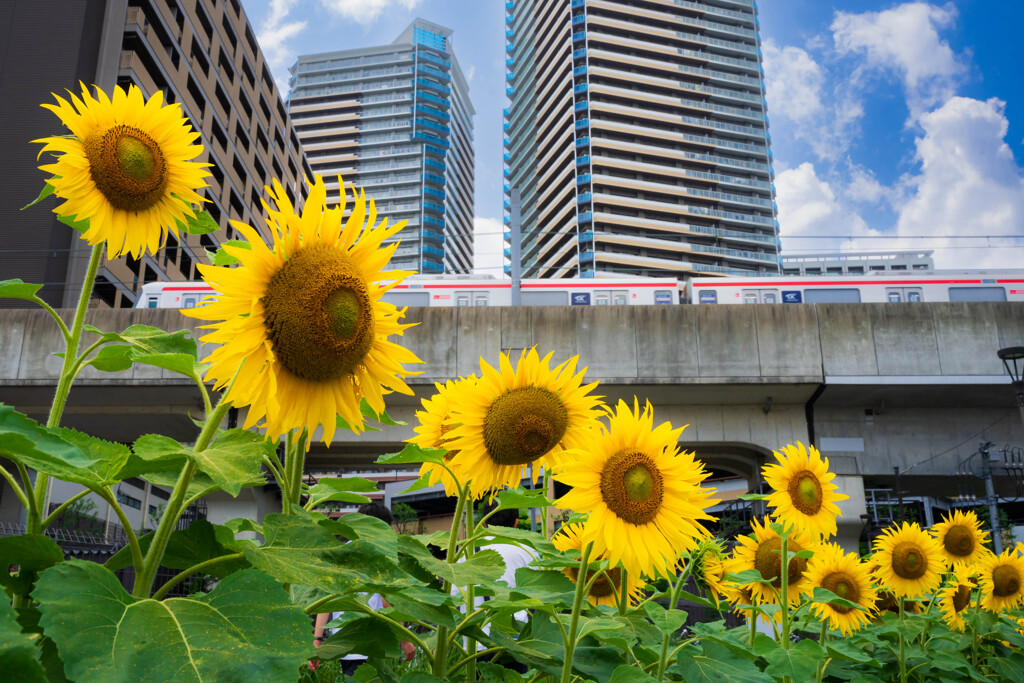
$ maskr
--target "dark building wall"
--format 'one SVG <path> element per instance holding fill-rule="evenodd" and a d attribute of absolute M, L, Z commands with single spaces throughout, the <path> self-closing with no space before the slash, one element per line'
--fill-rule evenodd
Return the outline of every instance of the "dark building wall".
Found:
<path fill-rule="evenodd" d="M 52 198 L 24 212 L 19 209 L 34 199 L 44 185 L 45 173 L 39 170 L 36 156 L 40 147 L 31 140 L 64 132 L 59 120 L 39 104 L 55 101 L 51 93 L 65 94 L 65 88 L 74 88 L 78 82 L 94 83 L 107 0 L 4 0 L 0 5 L 0 121 L 0 237 L 0 279 L 20 278 L 28 282 L 43 283 L 42 297 L 53 306 L 62 306 L 64 297 L 64 284 L 68 277 L 73 231 L 57 221 L 51 210 L 57 203 Z M 26 304 L 15 300 L 0 300 L 0 308 Z"/>

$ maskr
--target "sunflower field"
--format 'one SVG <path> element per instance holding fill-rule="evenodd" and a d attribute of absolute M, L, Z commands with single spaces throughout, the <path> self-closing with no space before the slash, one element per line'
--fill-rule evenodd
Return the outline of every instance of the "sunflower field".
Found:
<path fill-rule="evenodd" d="M 974 513 L 957 512 L 929 530 L 908 522 L 885 530 L 864 558 L 834 541 L 842 501 L 826 458 L 804 444 L 783 445 L 762 473 L 772 492 L 745 497 L 767 512 L 752 522 L 750 534 L 715 539 L 715 494 L 702 463 L 678 445 L 683 429 L 657 420 L 645 400 L 604 405 L 579 358 L 557 359 L 534 348 L 439 385 L 417 414 L 415 434 L 401 451 L 379 457 L 381 466 L 420 467 L 419 488 L 440 484 L 455 501 L 452 527 L 432 534 L 406 535 L 370 515 L 321 515 L 327 503 L 361 504 L 377 484 L 357 478 L 303 478 L 310 441 L 396 426 L 384 408 L 387 393 L 406 393 L 421 361 L 399 342 L 410 326 L 382 296 L 410 273 L 387 269 L 401 224 L 378 219 L 373 201 L 360 192 L 331 209 L 322 177 L 312 178 L 303 208 L 296 210 L 277 181 L 268 182 L 270 242 L 245 223 L 231 222 L 244 239 L 228 242 L 199 269 L 216 294 L 185 314 L 206 322 L 203 342 L 214 348 L 202 363 L 189 333 L 136 325 L 121 331 L 101 330 L 83 323 L 100 258 L 154 252 L 173 234 L 210 232 L 217 227 L 201 207 L 208 165 L 192 161 L 203 152 L 179 107 L 117 87 L 111 96 L 84 88 L 47 106 L 69 131 L 43 140 L 45 187 L 36 203 L 56 197 L 55 214 L 93 247 L 84 287 L 70 326 L 36 295 L 41 286 L 14 280 L 0 281 L 0 297 L 29 300 L 48 310 L 63 336 L 62 371 L 45 425 L 0 403 L 0 472 L 26 511 L 26 534 L 1 538 L 0 680 L 98 683 L 343 681 L 421 683 L 455 680 L 501 682 L 1024 681 L 1024 543 L 997 556 Z M 67 397 L 83 368 L 119 372 L 139 363 L 192 379 L 205 407 L 191 444 L 150 433 L 125 446 L 60 426 Z M 67 557 L 46 531 L 77 496 L 49 512 L 47 493 L 52 478 L 78 484 L 107 501 L 126 529 L 127 544 L 103 565 Z M 281 490 L 281 509 L 258 520 L 178 524 L 188 506 L 215 491 L 237 494 L 270 481 Z M 114 493 L 118 482 L 136 476 L 172 490 L 156 531 L 137 536 Z M 540 533 L 492 523 L 503 510 L 540 509 Z M 555 501 L 519 483 L 536 474 L 565 484 L 569 492 Z M 224 427 L 231 407 L 245 410 L 242 427 Z M 686 605 L 712 615 L 710 622 L 688 620 Z M 114 572 L 130 568 L 134 578 L 128 590 Z M 186 598 L 169 596 L 179 584 L 196 587 Z M 348 675 L 345 656 L 366 656 Z M 517 569 L 502 558 L 527 557 Z"/>

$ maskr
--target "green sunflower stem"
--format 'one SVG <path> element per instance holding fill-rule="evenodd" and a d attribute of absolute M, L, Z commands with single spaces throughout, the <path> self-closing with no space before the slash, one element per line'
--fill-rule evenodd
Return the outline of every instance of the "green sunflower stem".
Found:
<path fill-rule="evenodd" d="M 142 567 L 138 567 L 132 594 L 136 597 L 147 598 L 151 595 L 156 573 L 162 560 L 169 539 L 186 507 L 188 486 L 197 469 L 196 461 L 190 457 L 177 481 L 149 548 L 143 560 Z M 198 437 L 192 450 L 196 454 L 206 449 L 213 439 L 231 404 L 226 398 L 230 389 L 229 385 L 212 414 L 208 415 L 204 426 Z"/>
<path fill-rule="evenodd" d="M 589 565 L 589 559 L 593 546 L 592 542 L 586 544 L 582 552 L 577 579 L 573 606 L 571 614 L 569 630 L 566 635 L 565 646 L 565 654 L 561 678 L 561 683 L 569 683 L 572 673 L 573 658 L 576 645 L 578 624 L 586 590 L 586 583 L 585 579 Z"/>
<path fill-rule="evenodd" d="M 828 637 L 828 628 L 826 619 L 822 617 L 819 640 L 819 644 L 824 650 L 824 646 Z M 826 665 L 828 660 L 823 660 L 817 664 L 816 679 L 816 683 L 822 683 Z"/>
<path fill-rule="evenodd" d="M 900 683 L 907 683 L 908 675 L 906 664 L 905 641 L 904 630 L 906 623 L 904 601 L 902 597 L 898 597 L 900 625 L 899 634 L 899 648 L 900 646 L 899 657 Z"/>
<path fill-rule="evenodd" d="M 617 606 L 619 615 L 623 617 L 626 613 L 628 606 L 628 575 L 625 567 L 620 567 L 620 587 Z"/>
<path fill-rule="evenodd" d="M 459 487 L 459 496 L 449 535 L 446 557 L 446 561 L 450 564 L 456 564 L 456 553 L 459 530 L 463 522 L 463 516 L 468 496 L 468 485 Z M 443 625 L 438 625 L 437 630 L 436 647 L 432 660 L 432 671 L 433 675 L 443 680 L 447 680 L 448 641 L 448 628 Z M 442 585 L 442 591 L 450 588 L 445 581 Z M 467 528 L 467 542 L 471 535 L 471 529 Z"/>
<path fill-rule="evenodd" d="M 789 569 L 788 534 L 783 534 L 781 538 L 780 590 L 779 595 L 780 611 L 782 623 L 782 629 L 780 641 L 780 647 L 785 650 L 788 650 L 790 646 L 790 620 L 788 600 L 788 579 Z"/>
<path fill-rule="evenodd" d="M 77 354 L 83 331 L 85 317 L 105 243 L 101 242 L 93 247 L 74 316 L 72 328 L 67 339 L 61 372 L 47 421 L 47 427 L 55 427 L 59 425 L 75 375 L 74 369 L 77 359 Z M 37 473 L 32 493 L 35 506 L 27 511 L 26 534 L 37 534 L 42 532 L 42 519 L 46 514 L 49 492 L 50 476 L 44 473 Z"/>
<path fill-rule="evenodd" d="M 474 553 L 474 542 L 469 538 L 470 530 L 474 528 L 474 507 L 471 500 L 465 507 L 465 521 L 467 532 L 467 539 L 465 551 L 466 562 L 470 560 Z M 471 583 L 466 589 L 466 614 L 470 614 L 475 610 L 474 587 Z M 472 682 L 476 680 L 476 658 L 470 658 L 466 665 L 466 682 Z M 466 646 L 467 655 L 471 655 L 476 652 L 477 641 L 467 637 Z"/>

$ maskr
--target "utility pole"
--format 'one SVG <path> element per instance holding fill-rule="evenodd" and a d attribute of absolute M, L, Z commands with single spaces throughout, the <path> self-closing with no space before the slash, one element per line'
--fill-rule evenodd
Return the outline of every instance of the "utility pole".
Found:
<path fill-rule="evenodd" d="M 895 479 L 895 483 L 898 501 L 899 515 L 899 523 L 902 524 L 905 520 L 905 516 L 903 504 L 903 499 L 901 481 L 901 468 L 898 466 L 894 466 Z"/>
<path fill-rule="evenodd" d="M 512 188 L 510 203 L 510 249 L 511 291 L 511 306 L 520 306 L 521 282 L 521 194 L 519 188 Z"/>
<path fill-rule="evenodd" d="M 998 514 L 997 500 L 994 488 L 990 449 L 996 444 L 992 442 L 981 443 L 980 449 L 982 460 L 983 475 L 985 480 L 987 502 L 989 510 L 993 549 L 997 556 L 1003 552 L 1001 533 Z"/>

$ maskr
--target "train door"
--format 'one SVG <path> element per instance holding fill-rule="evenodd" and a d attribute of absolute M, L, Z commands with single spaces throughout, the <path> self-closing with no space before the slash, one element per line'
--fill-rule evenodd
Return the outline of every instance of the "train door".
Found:
<path fill-rule="evenodd" d="M 886 302 L 920 302 L 924 300 L 922 287 L 895 287 L 893 288 L 886 288 Z"/>
<path fill-rule="evenodd" d="M 744 289 L 741 293 L 743 303 L 748 304 L 764 303 L 765 304 L 775 304 L 780 302 L 779 290 L 773 289 Z"/>

